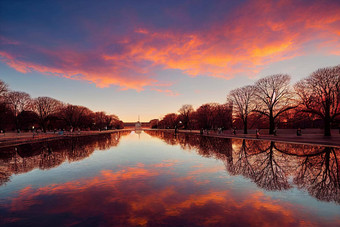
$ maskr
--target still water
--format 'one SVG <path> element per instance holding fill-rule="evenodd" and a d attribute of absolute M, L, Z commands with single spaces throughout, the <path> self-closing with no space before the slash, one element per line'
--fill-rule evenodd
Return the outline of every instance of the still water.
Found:
<path fill-rule="evenodd" d="M 44 143 L 40 143 L 0 149 L 0 225 L 7 226 L 156 226 L 160 225 L 177 226 L 300 226 L 340 226 L 340 149 L 332 147 L 310 146 L 261 141 L 201 137 L 197 135 L 174 134 L 155 131 L 138 132 L 123 132 Z"/>

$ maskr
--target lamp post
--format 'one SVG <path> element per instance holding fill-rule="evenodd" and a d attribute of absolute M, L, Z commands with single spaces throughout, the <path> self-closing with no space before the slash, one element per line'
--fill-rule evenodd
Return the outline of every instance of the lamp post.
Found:
<path fill-rule="evenodd" d="M 175 130 L 175 135 L 177 133 L 178 127 L 181 123 L 182 125 L 182 121 L 179 121 L 177 125 L 176 123 Z"/>

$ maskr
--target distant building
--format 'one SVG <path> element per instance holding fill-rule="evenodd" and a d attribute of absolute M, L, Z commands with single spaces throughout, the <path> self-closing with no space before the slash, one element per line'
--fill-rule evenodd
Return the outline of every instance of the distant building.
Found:
<path fill-rule="evenodd" d="M 137 130 L 141 130 L 142 126 L 142 125 L 140 121 L 140 117 L 138 115 L 138 120 L 136 124 L 135 125 L 135 129 Z"/>
<path fill-rule="evenodd" d="M 135 125 L 135 129 L 141 129 L 142 127 L 141 123 L 138 121 Z"/>

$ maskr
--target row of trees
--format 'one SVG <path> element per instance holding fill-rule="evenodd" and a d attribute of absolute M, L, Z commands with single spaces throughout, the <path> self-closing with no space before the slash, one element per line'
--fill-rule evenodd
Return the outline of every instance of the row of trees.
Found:
<path fill-rule="evenodd" d="M 256 113 L 262 116 L 266 116 L 269 121 L 269 134 L 273 134 L 276 126 L 275 122 L 278 117 L 287 111 L 296 108 L 295 103 L 291 100 L 293 100 L 293 93 L 290 87 L 290 76 L 286 75 L 279 74 L 266 77 L 259 80 L 254 85 L 250 85 L 232 90 L 227 97 L 230 102 L 234 104 L 235 110 L 235 116 L 239 118 L 243 123 L 244 133 L 247 134 L 248 124 L 248 116 L 252 113 Z"/>
<path fill-rule="evenodd" d="M 281 74 L 269 76 L 258 80 L 254 85 L 250 85 L 232 90 L 228 96 L 228 100 L 233 103 L 235 117 L 242 121 L 245 135 L 247 134 L 248 122 L 249 117 L 253 114 L 263 116 L 269 121 L 269 134 L 273 134 L 275 129 L 282 121 L 287 122 L 291 119 L 296 122 L 302 119 L 306 119 L 309 121 L 322 120 L 325 136 L 331 136 L 332 123 L 335 128 L 340 121 L 340 66 L 332 67 L 319 69 L 306 78 L 302 79 L 293 86 L 290 85 L 290 76 Z"/>
<path fill-rule="evenodd" d="M 67 104 L 53 98 L 47 97 L 40 97 L 33 99 L 26 92 L 12 91 L 9 89 L 7 84 L 0 80 L 0 130 L 30 130 L 33 126 L 44 131 L 58 129 L 80 129 L 84 130 L 93 129 L 97 130 L 108 129 L 123 128 L 123 122 L 115 115 L 108 115 L 104 112 L 94 112 L 86 107 L 77 105 Z"/>
<path fill-rule="evenodd" d="M 164 116 L 162 120 L 153 120 L 150 122 L 152 128 L 173 128 L 180 127 L 186 129 L 216 129 L 218 128 L 227 129 L 231 128 L 232 124 L 232 107 L 228 104 L 208 103 L 201 106 L 195 110 L 192 105 L 184 105 L 178 110 L 179 114 L 173 113 L 168 114 Z"/>
<path fill-rule="evenodd" d="M 165 115 L 161 121 L 153 120 L 150 122 L 152 127 L 165 128 L 174 128 L 181 121 L 184 129 L 205 129 L 228 128 L 232 127 L 243 128 L 244 133 L 248 134 L 248 128 L 269 128 L 269 134 L 274 134 L 276 128 L 323 127 L 325 136 L 331 136 L 331 128 L 340 127 L 340 66 L 319 69 L 306 78 L 298 82 L 292 87 L 290 83 L 291 79 L 289 75 L 281 74 L 273 75 L 257 80 L 254 84 L 235 89 L 229 92 L 226 104 L 220 104 L 212 103 L 202 105 L 195 111 L 191 105 L 185 105 L 179 110 L 179 114 L 173 113 Z"/>

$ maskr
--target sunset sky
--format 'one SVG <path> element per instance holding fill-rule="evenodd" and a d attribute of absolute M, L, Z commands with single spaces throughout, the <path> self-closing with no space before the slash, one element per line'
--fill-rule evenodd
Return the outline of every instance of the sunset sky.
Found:
<path fill-rule="evenodd" d="M 0 0 L 0 79 L 6 82 L 12 90 L 25 91 L 34 97 L 49 96 L 67 103 L 86 106 L 95 111 L 103 110 L 110 114 L 116 114 L 124 121 L 136 121 L 140 114 L 142 122 L 155 118 L 161 118 L 165 113 L 175 112 L 184 104 L 191 104 L 196 108 L 205 103 L 212 102 L 224 103 L 228 92 L 235 88 L 250 84 L 262 77 L 283 72 L 292 75 L 292 84 L 320 67 L 332 66 L 340 64 L 340 0 L 306 1 L 293 0 L 271 1 L 264 0 L 244 1 L 179 0 L 113 1 L 89 1 L 85 0 L 73 1 L 34 1 Z"/>

